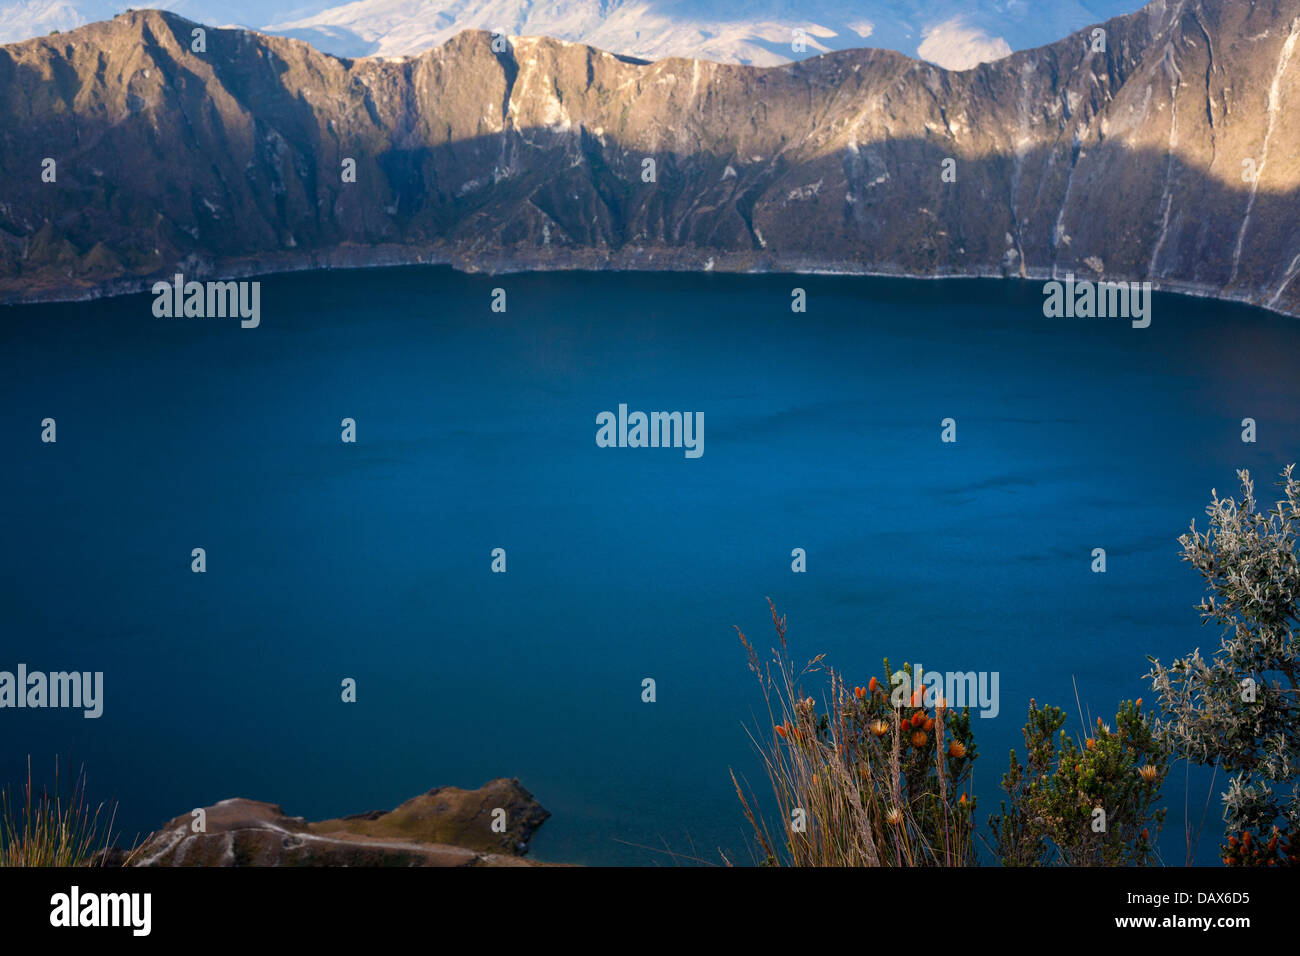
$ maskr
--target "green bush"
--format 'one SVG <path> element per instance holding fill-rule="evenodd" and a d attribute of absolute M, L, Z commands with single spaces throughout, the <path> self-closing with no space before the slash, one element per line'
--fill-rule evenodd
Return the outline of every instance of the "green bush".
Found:
<path fill-rule="evenodd" d="M 1064 733 L 1065 712 L 1050 706 L 1041 709 L 1031 700 L 1024 736 L 1027 753 L 1023 766 L 1013 749 L 1002 787 L 1009 799 L 989 822 L 1002 865 L 1149 865 L 1155 860 L 1154 844 L 1167 812 L 1155 806 L 1168 769 L 1169 753 L 1152 732 L 1152 723 L 1141 711 L 1141 700 L 1124 702 L 1117 713 L 1113 731 L 1098 718 L 1092 735 L 1079 745 Z"/>

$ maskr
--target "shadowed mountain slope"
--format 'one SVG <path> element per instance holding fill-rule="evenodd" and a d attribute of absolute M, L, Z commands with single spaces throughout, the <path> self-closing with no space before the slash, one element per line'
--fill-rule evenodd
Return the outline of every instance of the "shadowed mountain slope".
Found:
<path fill-rule="evenodd" d="M 132 290 L 179 270 L 192 279 L 300 267 L 430 261 L 470 268 L 826 269 L 916 275 L 1061 275 L 1152 280 L 1158 287 L 1214 294 L 1300 313 L 1300 152 L 1300 62 L 1292 58 L 1300 31 L 1300 0 L 1159 2 L 1105 24 L 1105 51 L 1093 51 L 1089 31 L 964 72 L 949 72 L 885 50 L 843 51 L 781 67 L 754 68 L 675 59 L 643 64 L 563 41 L 518 38 L 497 53 L 487 33 L 469 32 L 414 58 L 338 60 L 295 40 L 207 28 L 205 52 L 192 50 L 193 22 L 148 10 L 0 50 L 0 298 L 9 301 Z M 56 181 L 42 181 L 47 158 L 55 162 Z M 356 182 L 344 182 L 346 160 L 355 160 Z"/>

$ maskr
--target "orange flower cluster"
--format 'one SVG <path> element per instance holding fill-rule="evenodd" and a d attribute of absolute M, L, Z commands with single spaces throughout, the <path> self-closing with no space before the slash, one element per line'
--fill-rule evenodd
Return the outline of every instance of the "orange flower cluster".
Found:
<path fill-rule="evenodd" d="M 900 718 L 900 730 L 907 735 L 912 745 L 918 749 L 922 748 L 929 742 L 929 734 L 933 732 L 935 724 L 934 718 L 928 716 L 924 710 L 918 710 L 909 715 L 904 714 Z"/>
<path fill-rule="evenodd" d="M 868 695 L 874 695 L 879 685 L 876 678 L 872 677 L 866 687 L 854 686 L 854 696 L 859 701 L 865 700 Z"/>
<path fill-rule="evenodd" d="M 1245 831 L 1239 839 L 1236 835 L 1229 836 L 1228 843 L 1222 850 L 1223 863 L 1228 866 L 1300 866 L 1300 848 L 1294 834 L 1283 835 L 1275 826 L 1268 841 L 1257 840 L 1250 831 Z"/>

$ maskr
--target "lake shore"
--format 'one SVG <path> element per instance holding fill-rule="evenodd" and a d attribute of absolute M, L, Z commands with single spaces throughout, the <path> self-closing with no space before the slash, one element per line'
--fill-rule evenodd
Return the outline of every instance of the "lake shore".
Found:
<path fill-rule="evenodd" d="M 503 252 L 495 255 L 475 255 L 443 244 L 417 245 L 396 244 L 375 246 L 341 246 L 326 250 L 292 251 L 215 262 L 195 256 L 176 267 L 189 280 L 234 280 L 316 271 L 340 271 L 422 266 L 446 266 L 466 274 L 506 275 L 526 273 L 604 272 L 704 274 L 708 273 L 910 279 L 937 281 L 966 280 L 1009 280 L 1033 283 L 1065 278 L 1065 273 L 1053 269 L 1027 268 L 1020 274 L 1008 274 L 996 265 L 978 265 L 961 272 L 916 273 L 891 263 L 865 264 L 848 260 L 825 260 L 806 257 L 674 248 L 632 247 L 612 253 L 589 249 L 555 250 L 529 255 Z M 173 282 L 174 271 L 106 280 L 70 276 L 54 281 L 25 282 L 22 277 L 0 278 L 0 307 L 90 301 L 149 292 L 157 282 Z M 1297 312 L 1274 306 L 1266 291 L 1253 291 L 1250 295 L 1228 294 L 1216 285 L 1097 273 L 1077 278 L 1117 282 L 1150 282 L 1152 291 L 1255 307 L 1289 317 L 1300 316 Z"/>

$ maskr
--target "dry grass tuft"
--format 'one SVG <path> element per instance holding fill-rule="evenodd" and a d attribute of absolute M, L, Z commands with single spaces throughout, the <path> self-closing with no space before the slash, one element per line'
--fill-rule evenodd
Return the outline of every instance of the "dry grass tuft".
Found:
<path fill-rule="evenodd" d="M 967 797 L 974 751 L 969 712 L 953 713 L 940 701 L 930 712 L 922 699 L 893 703 L 887 691 L 888 665 L 884 684 L 872 678 L 866 687 L 849 688 L 840 675 L 825 666 L 820 654 L 796 671 L 788 653 L 785 619 L 768 600 L 778 640 L 770 661 L 763 662 L 750 639 L 736 628 L 768 709 L 771 731 L 749 732 L 771 786 L 780 825 L 779 831 L 764 817 L 752 792 L 747 794 L 733 771 L 733 783 L 765 865 L 806 866 L 961 866 L 975 863 L 972 824 L 974 801 Z M 815 675 L 826 686 L 823 710 L 802 686 Z"/>
<path fill-rule="evenodd" d="M 29 758 L 27 778 L 21 804 L 15 804 L 7 789 L 0 795 L 0 866 L 21 867 L 67 867 L 93 865 L 106 857 L 112 841 L 112 830 L 115 808 L 109 810 L 107 821 L 103 821 L 106 805 L 91 806 L 87 801 L 85 772 L 78 777 L 67 802 L 59 795 L 57 762 L 54 793 L 43 791 L 38 796 L 33 785 Z M 101 821 L 106 825 L 101 835 Z"/>

